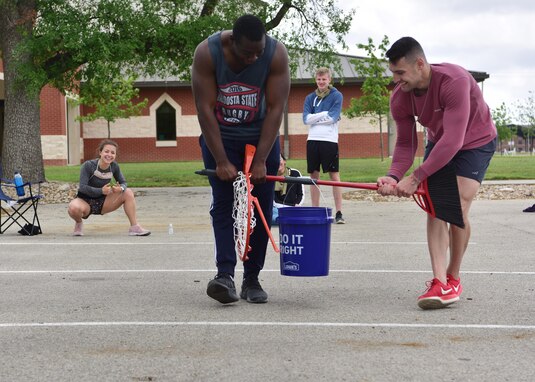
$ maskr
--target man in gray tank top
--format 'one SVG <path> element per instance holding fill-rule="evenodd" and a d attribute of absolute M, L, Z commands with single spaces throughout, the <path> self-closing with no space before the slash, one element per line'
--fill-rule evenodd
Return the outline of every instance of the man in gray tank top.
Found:
<path fill-rule="evenodd" d="M 217 275 L 208 283 L 207 295 L 224 304 L 239 301 L 234 282 L 234 273 L 237 260 L 235 250 L 232 212 L 234 195 L 232 182 L 243 168 L 245 144 L 256 145 L 256 153 L 251 166 L 251 182 L 255 185 L 253 193 L 258 199 L 265 217 L 270 222 L 273 202 L 274 182 L 266 182 L 266 174 L 275 175 L 278 169 L 280 154 L 279 131 L 290 88 L 289 62 L 287 51 L 283 44 L 266 35 L 265 27 L 261 20 L 251 15 L 243 15 L 235 21 L 233 29 L 216 33 L 198 45 L 194 55 L 192 70 L 192 86 L 201 132 L 200 142 L 205 168 L 215 169 L 218 177 L 209 177 L 213 195 L 210 210 L 215 239 Z M 248 254 L 249 260 L 244 262 L 244 277 L 240 297 L 251 303 L 267 303 L 267 294 L 262 288 L 258 280 L 259 271 L 263 268 L 267 248 L 268 236 L 262 226 L 256 228 L 250 238 L 251 250 Z"/>

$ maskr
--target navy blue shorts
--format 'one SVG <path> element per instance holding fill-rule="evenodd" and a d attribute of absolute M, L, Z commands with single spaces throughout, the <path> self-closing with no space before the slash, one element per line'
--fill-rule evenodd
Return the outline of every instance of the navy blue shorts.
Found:
<path fill-rule="evenodd" d="M 473 149 L 465 150 L 461 150 L 449 161 L 455 165 L 456 175 L 476 180 L 481 183 L 483 180 L 491 160 L 495 152 L 497 139 L 496 138 L 484 145 Z M 433 142 L 428 142 L 425 152 L 424 161 L 426 160 L 435 145 Z"/>
<path fill-rule="evenodd" d="M 212 192 L 212 196 L 210 212 L 215 240 L 216 262 L 218 272 L 228 273 L 233 276 L 237 262 L 234 239 L 234 220 L 232 216 L 233 212 L 234 191 L 232 182 L 224 182 L 215 176 L 209 178 Z M 257 225 L 250 237 L 251 252 L 249 252 L 249 260 L 243 263 L 245 277 L 249 275 L 257 276 L 264 265 L 269 237 L 261 222 L 255 205 L 255 215 L 257 219 Z M 251 195 L 256 196 L 268 224 L 270 224 L 273 210 L 274 182 L 266 182 L 262 184 L 255 184 Z M 223 144 L 228 159 L 239 171 L 243 169 L 245 146 L 246 142 L 257 146 L 258 139 L 243 141 L 237 139 L 231 140 L 224 139 Z M 267 175 L 276 175 L 280 161 L 280 147 L 279 140 L 277 137 L 266 161 Z M 204 164 L 206 169 L 216 169 L 216 161 L 206 144 L 204 137 L 200 136 L 200 142 Z"/>
<path fill-rule="evenodd" d="M 307 143 L 307 171 L 309 174 L 320 170 L 320 164 L 324 173 L 329 172 L 339 172 L 339 150 L 338 143 L 323 141 L 308 140 Z"/>

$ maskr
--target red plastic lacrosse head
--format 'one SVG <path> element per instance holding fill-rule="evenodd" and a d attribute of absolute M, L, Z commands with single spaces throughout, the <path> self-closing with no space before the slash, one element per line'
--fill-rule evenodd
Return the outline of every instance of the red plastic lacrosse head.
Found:
<path fill-rule="evenodd" d="M 413 194 L 413 198 L 417 204 L 421 208 L 431 216 L 436 217 L 436 215 L 433 204 L 430 198 L 428 189 L 427 178 L 420 185 L 416 193 Z"/>
<path fill-rule="evenodd" d="M 246 182 L 246 196 L 243 196 L 243 200 L 247 199 L 247 213 L 245 247 L 240 249 L 239 257 L 243 261 L 248 260 L 248 254 L 251 250 L 250 241 L 250 237 L 254 230 L 250 220 L 253 220 L 255 204 L 259 216 L 269 237 L 275 252 L 279 253 L 279 250 L 272 235 L 257 198 L 252 195 L 252 191 L 254 186 L 250 181 L 250 168 L 256 151 L 256 147 L 248 144 L 245 149 L 244 167 L 243 170 Z"/>

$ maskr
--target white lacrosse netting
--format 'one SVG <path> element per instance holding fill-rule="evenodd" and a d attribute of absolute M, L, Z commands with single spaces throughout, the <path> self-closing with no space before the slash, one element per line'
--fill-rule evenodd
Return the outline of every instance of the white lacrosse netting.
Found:
<path fill-rule="evenodd" d="M 234 191 L 234 199 L 232 216 L 234 220 L 234 230 L 235 250 L 242 260 L 246 259 L 249 251 L 248 237 L 248 233 L 253 231 L 253 230 L 256 225 L 256 219 L 254 215 L 254 208 L 253 203 L 249 203 L 246 175 L 240 171 L 236 179 L 233 183 Z"/>

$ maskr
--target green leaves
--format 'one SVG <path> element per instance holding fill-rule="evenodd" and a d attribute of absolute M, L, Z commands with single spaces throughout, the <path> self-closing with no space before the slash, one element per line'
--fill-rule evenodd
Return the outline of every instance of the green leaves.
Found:
<path fill-rule="evenodd" d="M 336 6 L 335 0 L 157 0 L 0 0 L 0 39 L 4 65 L 6 89 L 15 89 L 20 97 L 13 97 L 9 100 L 13 106 L 6 110 L 4 136 L 15 137 L 20 125 L 18 110 L 38 110 L 40 92 L 47 83 L 64 93 L 80 93 L 83 103 L 93 105 L 96 114 L 111 122 L 114 118 L 121 118 L 122 109 L 129 114 L 137 112 L 134 106 L 124 102 L 129 95 L 136 96 L 123 87 L 125 79 L 142 75 L 166 77 L 172 76 L 181 81 L 189 81 L 194 50 L 199 43 L 216 31 L 232 28 L 234 20 L 245 13 L 255 14 L 265 21 L 270 35 L 281 40 L 290 50 L 292 67 L 296 68 L 296 60 L 314 50 L 313 59 L 309 61 L 309 68 L 326 65 L 336 67 L 335 44 L 345 47 L 344 37 L 349 30 L 354 12 L 345 12 Z M 38 179 L 42 178 L 42 160 L 38 116 L 24 125 L 32 134 L 31 146 L 34 150 L 25 162 Z M 11 172 L 15 162 L 4 158 L 18 158 L 22 155 L 4 138 L 3 165 Z M 31 108 L 20 100 L 31 95 Z"/>
<path fill-rule="evenodd" d="M 366 50 L 368 57 L 361 59 L 352 60 L 358 75 L 364 79 L 362 90 L 363 95 L 359 98 L 352 98 L 349 107 L 343 112 L 350 118 L 369 116 L 374 122 L 376 117 L 379 119 L 388 114 L 389 110 L 389 101 L 390 93 L 388 86 L 392 81 L 392 77 L 385 75 L 387 67 L 387 63 L 385 55 L 389 41 L 387 36 L 384 36 L 382 43 L 377 48 L 370 37 L 367 44 L 358 44 L 358 48 Z M 379 56 L 375 52 L 379 50 Z"/>
<path fill-rule="evenodd" d="M 500 106 L 492 111 L 492 117 L 494 122 L 497 129 L 499 141 L 505 140 L 510 141 L 513 133 L 510 125 L 511 123 L 511 118 L 507 109 L 506 105 L 502 102 Z"/>
<path fill-rule="evenodd" d="M 81 80 L 90 81 L 95 77 L 102 77 L 100 70 L 107 70 L 109 76 L 119 77 L 129 70 L 148 75 L 175 76 L 184 81 L 189 80 L 193 53 L 198 43 L 216 31 L 231 28 L 235 19 L 245 13 L 254 13 L 265 20 L 269 34 L 285 43 L 290 48 L 300 48 L 293 50 L 294 60 L 303 55 L 303 48 L 320 52 L 312 66 L 332 62 L 336 43 L 345 48 L 344 36 L 348 33 L 354 12 L 343 12 L 333 0 L 296 0 L 270 1 L 248 0 L 238 2 L 231 0 L 209 0 L 201 1 L 169 0 L 42 0 L 36 2 L 37 20 L 32 33 L 20 48 L 31 55 L 32 59 L 24 65 L 25 86 L 40 90 L 47 82 L 62 91 L 78 91 Z"/>
<path fill-rule="evenodd" d="M 390 90 L 387 88 L 392 81 L 392 77 L 385 75 L 387 67 L 387 62 L 385 55 L 389 41 L 385 35 L 380 45 L 376 47 L 371 38 L 368 38 L 368 44 L 358 44 L 358 48 L 366 50 L 368 57 L 352 61 L 359 76 L 365 79 L 362 88 L 363 95 L 359 98 L 351 98 L 349 107 L 343 113 L 350 118 L 363 117 L 370 117 L 370 122 L 373 123 L 379 122 L 380 134 L 381 160 L 383 160 L 383 149 L 382 120 L 389 112 L 389 106 Z M 379 56 L 375 53 L 379 50 Z"/>
<path fill-rule="evenodd" d="M 533 138 L 535 131 L 535 100 L 533 91 L 529 91 L 529 96 L 525 99 L 517 102 L 516 106 L 517 112 L 517 117 L 522 126 L 521 128 L 522 134 L 526 140 L 526 151 L 533 152 L 534 145 L 533 144 Z"/>
<path fill-rule="evenodd" d="M 132 116 L 139 115 L 148 102 L 148 99 L 134 103 L 138 97 L 139 89 L 133 87 L 134 77 L 116 80 L 105 78 L 94 77 L 83 86 L 77 103 L 95 109 L 92 113 L 86 114 L 77 119 L 84 121 L 92 121 L 101 118 L 105 119 L 108 124 L 108 139 L 111 135 L 110 124 L 121 118 L 128 118 Z"/>

